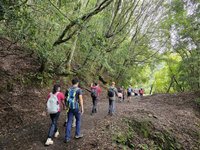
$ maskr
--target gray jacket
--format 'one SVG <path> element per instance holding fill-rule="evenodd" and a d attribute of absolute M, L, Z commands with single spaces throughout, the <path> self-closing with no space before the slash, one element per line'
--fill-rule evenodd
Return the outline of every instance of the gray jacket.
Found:
<path fill-rule="evenodd" d="M 118 96 L 118 92 L 117 88 L 113 87 L 110 87 L 109 89 L 113 89 L 114 91 L 114 97 L 109 97 L 110 100 L 116 100 Z"/>

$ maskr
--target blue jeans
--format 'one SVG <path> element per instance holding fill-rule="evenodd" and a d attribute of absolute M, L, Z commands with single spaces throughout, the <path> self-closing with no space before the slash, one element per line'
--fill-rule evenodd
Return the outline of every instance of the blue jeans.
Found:
<path fill-rule="evenodd" d="M 60 113 L 61 112 L 58 112 L 54 114 L 50 114 L 50 116 L 52 123 L 51 121 L 51 126 L 50 126 L 48 134 L 48 138 L 52 138 L 55 133 L 56 131 L 57 133 L 58 128 L 57 127 L 57 123 Z"/>
<path fill-rule="evenodd" d="M 108 113 L 112 115 L 115 111 L 115 100 L 113 100 L 109 99 L 109 112 Z"/>
<path fill-rule="evenodd" d="M 73 117 L 75 116 L 76 120 L 76 127 L 75 136 L 79 136 L 80 135 L 81 121 L 81 111 L 80 113 L 79 109 L 70 109 L 68 113 L 68 120 L 66 125 L 66 129 L 65 138 L 66 140 L 70 140 L 71 136 L 71 130 Z"/>

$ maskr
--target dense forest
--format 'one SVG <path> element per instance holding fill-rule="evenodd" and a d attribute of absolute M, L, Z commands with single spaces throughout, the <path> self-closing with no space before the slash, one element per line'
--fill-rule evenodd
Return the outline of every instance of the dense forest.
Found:
<path fill-rule="evenodd" d="M 37 150 L 61 150 L 65 149 L 82 150 L 173 150 L 200 150 L 200 0 L 0 0 L 0 109 L 0 150 L 24 150 L 28 149 Z M 76 129 L 81 126 L 81 134 L 73 134 L 74 138 L 66 138 L 65 133 L 67 127 L 71 128 L 69 117 L 71 113 L 71 124 L 73 116 L 66 102 L 72 97 L 74 103 L 78 101 L 82 109 L 77 111 Z M 54 93 L 63 103 L 63 109 L 55 102 L 57 110 L 56 114 L 47 114 L 49 98 L 46 96 Z M 98 90 L 95 100 L 92 96 L 92 82 Z M 70 92 L 72 78 L 76 81 L 73 85 L 75 93 Z M 144 88 L 144 97 L 142 92 L 139 97 L 136 92 L 140 88 Z M 112 87 L 116 93 L 109 97 L 109 91 Z M 48 130 L 54 134 L 46 136 Z M 79 98 L 75 101 L 78 92 Z M 133 88 L 128 88 L 130 84 Z M 123 86 L 127 89 L 119 88 Z M 106 89 L 112 83 L 111 87 Z M 69 96 L 70 93 L 74 96 Z"/>
<path fill-rule="evenodd" d="M 200 9 L 199 0 L 44 0 L 40 1 L 36 0 L 4 0 L 0 2 L 0 36 L 11 40 L 14 43 L 19 43 L 38 56 L 38 61 L 40 65 L 38 73 L 34 74 L 42 84 L 47 82 L 52 78 L 56 76 L 63 76 L 67 79 L 73 76 L 79 76 L 85 84 L 99 79 L 104 83 L 108 83 L 115 80 L 118 85 L 128 86 L 130 84 L 137 88 L 144 87 L 148 93 L 170 93 L 196 90 L 200 88 L 200 22 L 199 17 Z"/>

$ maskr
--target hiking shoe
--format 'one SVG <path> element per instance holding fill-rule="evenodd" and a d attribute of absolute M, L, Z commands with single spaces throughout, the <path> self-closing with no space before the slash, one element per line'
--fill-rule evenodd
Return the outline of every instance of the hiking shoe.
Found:
<path fill-rule="evenodd" d="M 50 138 L 49 137 L 45 143 L 45 146 L 48 146 L 53 144 L 53 140 Z"/>
<path fill-rule="evenodd" d="M 83 134 L 79 134 L 81 135 L 76 135 L 75 138 L 78 139 L 82 138 L 83 136 Z"/>
<path fill-rule="evenodd" d="M 59 136 L 59 132 L 57 131 L 54 135 L 55 139 L 56 138 Z"/>

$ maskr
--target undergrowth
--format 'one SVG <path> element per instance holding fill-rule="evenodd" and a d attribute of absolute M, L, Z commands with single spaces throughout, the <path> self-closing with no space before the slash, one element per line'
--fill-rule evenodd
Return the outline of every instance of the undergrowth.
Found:
<path fill-rule="evenodd" d="M 153 150 L 177 150 L 182 149 L 181 145 L 176 141 L 175 137 L 174 137 L 167 131 L 163 130 L 161 131 L 155 128 L 151 122 L 146 120 L 144 121 L 140 121 L 133 119 L 129 119 L 125 118 L 127 119 L 123 119 L 123 122 L 126 127 L 123 128 L 127 131 L 114 132 L 116 133 L 113 136 L 113 141 L 117 143 L 119 145 L 123 145 L 124 147 L 124 149 L 130 149 Z"/>

